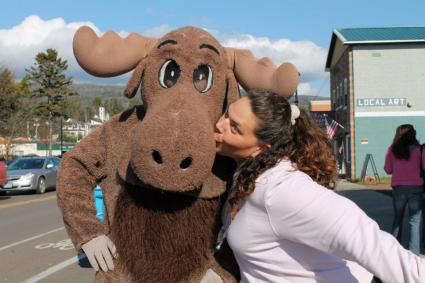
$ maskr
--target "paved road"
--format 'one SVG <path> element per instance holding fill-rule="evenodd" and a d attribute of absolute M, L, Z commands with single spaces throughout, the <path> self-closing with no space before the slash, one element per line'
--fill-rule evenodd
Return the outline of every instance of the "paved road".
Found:
<path fill-rule="evenodd" d="M 93 282 L 94 274 L 92 268 L 80 268 L 75 251 L 65 231 L 60 213 L 56 204 L 56 192 L 49 192 L 43 195 L 25 194 L 10 194 L 0 197 L 0 282 Z"/>
<path fill-rule="evenodd" d="M 61 216 L 56 204 L 56 192 L 49 192 L 43 195 L 25 194 L 14 194 L 0 197 L 0 282 L 93 282 L 94 276 L 93 269 L 79 266 L 75 252 L 64 229 Z M 354 201 L 373 218 L 378 222 L 383 230 L 389 231 L 392 219 L 392 209 L 391 198 L 383 194 L 365 189 L 360 189 L 346 182 L 340 188 L 340 193 Z"/>

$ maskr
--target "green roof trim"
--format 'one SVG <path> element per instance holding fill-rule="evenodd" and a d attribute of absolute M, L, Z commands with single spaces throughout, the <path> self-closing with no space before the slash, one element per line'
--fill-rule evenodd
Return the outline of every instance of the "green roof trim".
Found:
<path fill-rule="evenodd" d="M 400 42 L 412 42 L 421 41 L 425 42 L 425 27 L 397 27 L 375 28 L 349 28 L 337 29 L 333 31 L 339 39 L 345 44 L 364 43 L 373 43 Z"/>

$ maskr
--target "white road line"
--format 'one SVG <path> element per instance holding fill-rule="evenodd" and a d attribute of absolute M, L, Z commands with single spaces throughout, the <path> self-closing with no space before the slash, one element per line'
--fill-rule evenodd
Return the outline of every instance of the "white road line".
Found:
<path fill-rule="evenodd" d="M 54 273 L 63 269 L 70 265 L 71 265 L 77 262 L 81 259 L 83 259 L 87 256 L 84 254 L 80 254 L 76 256 L 69 259 L 49 268 L 46 270 L 24 281 L 26 283 L 35 283 L 49 276 Z"/>
<path fill-rule="evenodd" d="M 16 242 L 6 246 L 0 247 L 0 251 L 2 251 L 6 249 L 23 243 L 39 238 L 51 233 L 53 233 L 64 229 L 64 227 L 61 227 L 56 229 L 37 235 L 33 237 Z"/>

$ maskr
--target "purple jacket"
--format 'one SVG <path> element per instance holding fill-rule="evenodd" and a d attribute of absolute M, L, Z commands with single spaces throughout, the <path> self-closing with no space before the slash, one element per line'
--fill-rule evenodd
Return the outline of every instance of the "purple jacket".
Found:
<path fill-rule="evenodd" d="M 424 181 L 420 176 L 420 146 L 414 146 L 411 150 L 410 156 L 409 160 L 401 160 L 396 158 L 393 154 L 390 148 L 388 148 L 385 159 L 385 164 L 384 169 L 387 174 L 392 174 L 391 186 L 408 185 L 422 185 Z M 425 148 L 422 154 L 422 160 L 423 168 L 425 168 Z"/>

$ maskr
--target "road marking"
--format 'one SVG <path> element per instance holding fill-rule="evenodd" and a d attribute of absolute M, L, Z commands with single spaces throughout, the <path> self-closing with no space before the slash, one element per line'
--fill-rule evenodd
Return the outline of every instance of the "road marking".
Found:
<path fill-rule="evenodd" d="M 6 246 L 0 247 L 0 251 L 4 250 L 11 247 L 24 243 L 30 241 L 44 236 L 48 234 L 56 232 L 64 229 L 64 227 L 61 227 L 56 229 L 37 235 L 33 237 L 16 242 Z"/>
<path fill-rule="evenodd" d="M 51 267 L 40 273 L 39 273 L 32 277 L 23 281 L 26 283 L 35 283 L 51 275 L 56 272 L 61 270 L 87 257 L 86 256 L 85 254 L 80 254 L 78 255 L 73 257 L 56 265 Z"/>
<path fill-rule="evenodd" d="M 49 200 L 54 199 L 57 197 L 55 196 L 49 196 L 49 197 L 34 199 L 32 200 L 22 201 L 6 204 L 0 205 L 0 209 L 14 207 L 23 205 L 32 203 L 41 202 Z"/>
<path fill-rule="evenodd" d="M 53 243 L 45 243 L 39 244 L 34 247 L 36 249 L 43 249 L 52 248 L 56 248 L 60 250 L 69 250 L 74 249 L 74 246 L 71 240 L 72 239 L 66 239 Z"/>

